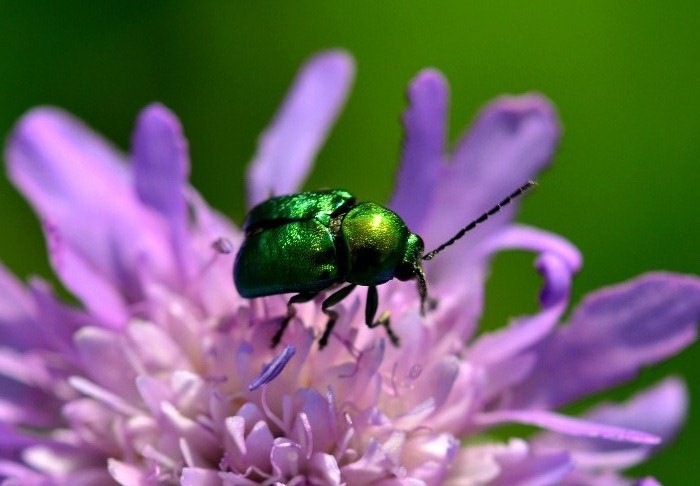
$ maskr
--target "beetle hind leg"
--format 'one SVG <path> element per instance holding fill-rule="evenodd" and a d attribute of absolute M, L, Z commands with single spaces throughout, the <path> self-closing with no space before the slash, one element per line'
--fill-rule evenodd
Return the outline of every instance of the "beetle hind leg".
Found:
<path fill-rule="evenodd" d="M 349 295 L 357 285 L 351 284 L 335 292 L 323 301 L 322 306 L 322 310 L 329 318 L 319 342 L 319 349 L 323 349 L 327 344 L 331 333 L 339 316 L 337 312 L 329 308 L 336 305 Z"/>
<path fill-rule="evenodd" d="M 370 286 L 368 289 L 366 306 L 365 311 L 365 315 L 366 325 L 371 329 L 381 325 L 385 328 L 388 337 L 392 344 L 398 347 L 399 343 L 399 337 L 394 332 L 390 325 L 390 314 L 388 310 L 382 313 L 377 321 L 374 321 L 378 305 L 378 294 L 376 286 Z"/>
<path fill-rule="evenodd" d="M 293 304 L 308 302 L 317 296 L 318 292 L 314 293 L 300 293 L 295 295 L 290 298 L 287 304 L 287 314 L 281 323 L 278 330 L 273 337 L 271 343 L 272 348 L 276 347 L 280 342 L 283 335 L 289 323 L 296 315 L 296 310 Z"/>

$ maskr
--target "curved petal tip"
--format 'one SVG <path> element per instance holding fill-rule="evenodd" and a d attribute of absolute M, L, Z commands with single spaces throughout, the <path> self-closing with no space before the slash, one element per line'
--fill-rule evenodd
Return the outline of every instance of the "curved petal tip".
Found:
<path fill-rule="evenodd" d="M 409 83 L 408 94 L 409 98 L 413 100 L 417 97 L 426 97 L 424 96 L 434 97 L 443 95 L 448 89 L 448 84 L 444 75 L 438 70 L 434 68 L 427 68 L 420 71 Z"/>
<path fill-rule="evenodd" d="M 247 175 L 248 202 L 251 207 L 273 195 L 289 194 L 297 191 L 311 168 L 315 157 L 346 100 L 354 75 L 354 62 L 350 55 L 340 50 L 329 50 L 321 53 L 311 58 L 297 75 L 285 101 L 271 124 L 261 136 L 257 151 L 249 167 Z"/>
<path fill-rule="evenodd" d="M 331 70 L 337 73 L 344 78 L 354 76 L 355 68 L 355 64 L 354 59 L 350 53 L 342 49 L 329 49 L 312 56 L 303 69 L 305 73 L 307 70 L 326 69 Z"/>
<path fill-rule="evenodd" d="M 493 116 L 500 117 L 504 127 L 511 129 L 515 133 L 528 121 L 532 118 L 537 118 L 542 123 L 541 127 L 549 128 L 550 134 L 557 142 L 562 130 L 556 108 L 553 103 L 544 95 L 536 92 L 532 92 L 519 95 L 505 95 L 497 98 L 485 109 L 484 114 L 485 117 Z"/>

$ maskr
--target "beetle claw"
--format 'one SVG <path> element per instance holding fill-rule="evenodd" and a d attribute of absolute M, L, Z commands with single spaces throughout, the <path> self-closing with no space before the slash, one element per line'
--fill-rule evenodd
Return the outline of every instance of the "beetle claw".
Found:
<path fill-rule="evenodd" d="M 377 321 L 376 325 L 381 325 L 385 328 L 388 337 L 393 346 L 398 347 L 400 342 L 398 335 L 396 335 L 390 325 L 390 311 L 384 311 L 380 316 L 378 321 Z"/>

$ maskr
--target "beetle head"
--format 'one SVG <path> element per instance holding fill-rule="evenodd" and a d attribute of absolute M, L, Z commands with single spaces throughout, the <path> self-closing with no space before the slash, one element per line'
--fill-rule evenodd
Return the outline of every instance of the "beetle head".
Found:
<path fill-rule="evenodd" d="M 404 255 L 401 261 L 395 270 L 395 276 L 398 280 L 405 281 L 415 279 L 417 283 L 421 301 L 421 314 L 424 314 L 427 301 L 427 286 L 422 266 L 422 257 L 424 249 L 424 244 L 422 239 L 418 235 L 411 233 L 407 239 Z"/>
<path fill-rule="evenodd" d="M 416 278 L 418 272 L 421 267 L 421 259 L 424 249 L 424 244 L 422 240 L 418 235 L 411 233 L 406 241 L 406 245 L 403 257 L 401 261 L 397 266 L 395 270 L 395 276 L 398 280 L 405 281 Z"/>

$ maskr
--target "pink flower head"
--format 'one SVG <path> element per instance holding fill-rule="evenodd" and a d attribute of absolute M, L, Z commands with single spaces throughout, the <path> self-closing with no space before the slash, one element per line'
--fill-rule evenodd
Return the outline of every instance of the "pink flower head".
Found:
<path fill-rule="evenodd" d="M 560 414 L 560 407 L 633 378 L 640 369 L 675 354 L 694 341 L 700 313 L 700 278 L 662 273 L 649 274 L 587 296 L 563 323 L 573 276 L 582 265 L 578 250 L 561 237 L 513 222 L 515 203 L 425 266 L 430 292 L 439 305 L 422 318 L 415 286 L 394 280 L 380 287 L 380 310 L 388 309 L 401 346 L 388 346 L 385 332 L 364 327 L 364 292 L 356 292 L 337 307 L 340 316 L 327 347 L 320 352 L 316 341 L 326 321 L 318 300 L 300 305 L 277 349 L 268 346 L 286 312 L 287 295 L 248 300 L 238 297 L 230 274 L 243 234 L 208 206 L 188 184 L 188 148 L 176 117 L 161 105 L 151 105 L 138 118 L 131 155 L 126 157 L 69 115 L 53 108 L 37 108 L 21 118 L 5 150 L 9 176 L 42 218 L 53 270 L 83 305 L 76 307 L 59 302 L 45 282 L 33 278 L 24 286 L 0 268 L 0 476 L 9 484 L 121 485 L 164 484 L 204 485 L 297 484 L 630 484 L 620 474 L 673 437 L 684 420 L 687 398 L 683 381 L 672 377 L 621 404 L 602 404 L 578 418 Z M 404 121 L 405 140 L 397 187 L 389 205 L 432 248 L 548 165 L 560 134 L 556 113 L 547 99 L 535 94 L 497 98 L 479 114 L 470 131 L 451 150 L 446 147 L 447 83 L 439 72 L 426 69 L 411 82 Z M 271 195 L 297 192 L 347 95 L 354 64 L 344 52 L 325 52 L 304 66 L 276 119 L 263 136 L 248 173 L 248 201 L 252 205 Z M 490 258 L 498 251 L 515 248 L 531 251 L 543 280 L 538 313 L 513 319 L 496 332 L 477 334 Z M 490 430 L 512 423 L 531 425 L 542 431 L 531 436 L 497 439 Z"/>

